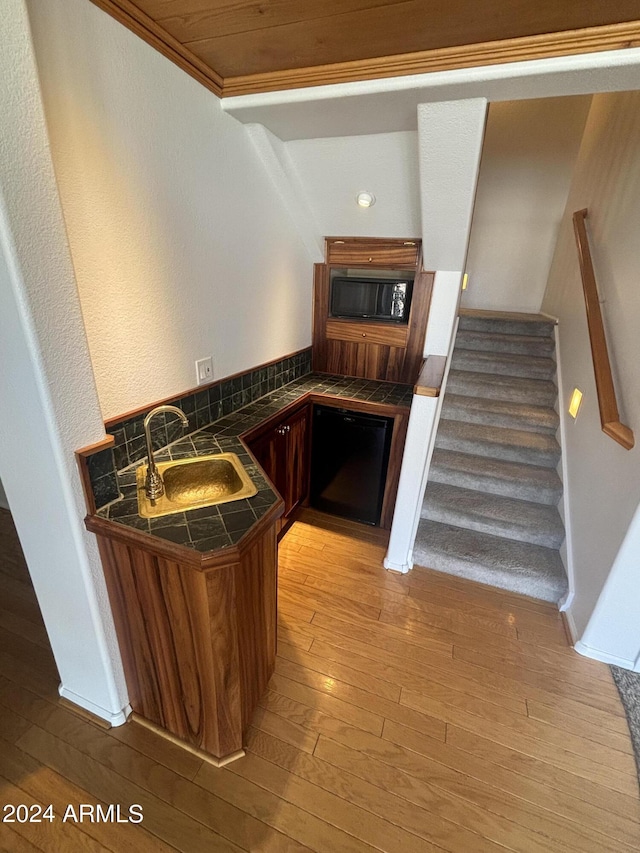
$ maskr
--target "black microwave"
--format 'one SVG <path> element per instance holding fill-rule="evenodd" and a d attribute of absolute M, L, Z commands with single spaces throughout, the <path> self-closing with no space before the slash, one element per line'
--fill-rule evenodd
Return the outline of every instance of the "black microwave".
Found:
<path fill-rule="evenodd" d="M 332 317 L 348 319 L 362 319 L 403 324 L 408 322 L 413 285 L 413 281 L 410 277 L 389 279 L 357 277 L 343 277 L 337 276 L 331 280 L 330 313 Z"/>

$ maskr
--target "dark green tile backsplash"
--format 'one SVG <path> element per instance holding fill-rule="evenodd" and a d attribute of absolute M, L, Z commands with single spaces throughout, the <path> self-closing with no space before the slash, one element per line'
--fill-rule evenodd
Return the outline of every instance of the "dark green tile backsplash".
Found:
<path fill-rule="evenodd" d="M 209 387 L 165 402 L 183 409 L 189 421 L 189 428 L 183 429 L 176 415 L 157 415 L 152 425 L 152 442 L 154 450 L 165 446 L 180 438 L 187 432 L 195 431 L 221 418 L 311 372 L 311 348 L 271 364 L 248 371 L 236 377 L 218 382 Z M 145 413 L 117 423 L 106 431 L 114 437 L 115 447 L 98 452 L 87 459 L 88 468 L 97 508 L 117 499 L 119 495 L 116 472 L 143 459 L 147 455 L 143 427 Z"/>

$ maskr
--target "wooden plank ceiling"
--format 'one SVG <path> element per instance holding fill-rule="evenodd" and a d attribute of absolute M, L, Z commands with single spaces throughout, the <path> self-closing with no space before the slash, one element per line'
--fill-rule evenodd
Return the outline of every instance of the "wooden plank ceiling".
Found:
<path fill-rule="evenodd" d="M 92 0 L 220 95 L 238 94 L 486 64 L 640 46 L 640 0 L 450 0 L 134 0 Z"/>

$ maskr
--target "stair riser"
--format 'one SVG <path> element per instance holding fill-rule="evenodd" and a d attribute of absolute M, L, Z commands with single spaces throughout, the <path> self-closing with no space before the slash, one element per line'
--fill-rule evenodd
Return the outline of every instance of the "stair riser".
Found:
<path fill-rule="evenodd" d="M 488 580 L 483 571 L 483 567 L 466 560 L 442 553 L 434 549 L 425 548 L 414 552 L 414 561 L 416 565 L 423 565 L 432 569 L 487 584 Z M 494 573 L 491 582 L 493 586 L 521 594 L 532 596 L 539 600 L 553 603 L 557 603 L 566 591 L 566 587 L 559 582 L 549 579 L 539 580 L 535 585 L 535 589 L 531 588 L 530 582 L 518 578 L 508 571 Z"/>
<path fill-rule="evenodd" d="M 546 337 L 553 337 L 554 323 L 529 322 L 471 317 L 462 315 L 459 322 L 459 330 L 485 332 L 483 333 L 505 334 Z"/>
<path fill-rule="evenodd" d="M 530 530 L 509 522 L 495 518 L 471 517 L 467 514 L 458 513 L 454 509 L 438 506 L 425 505 L 421 512 L 421 517 L 428 520 L 463 528 L 469 530 L 549 548 L 559 548 L 565 535 L 557 531 L 538 529 Z"/>
<path fill-rule="evenodd" d="M 557 394 L 556 386 L 531 389 L 505 388 L 493 382 L 485 381 L 479 374 L 477 380 L 458 377 L 453 370 L 449 375 L 447 386 L 447 391 L 456 394 L 510 402 L 553 407 Z"/>
<path fill-rule="evenodd" d="M 555 468 L 560 458 L 559 452 L 544 451 L 533 448 L 526 448 L 490 442 L 482 442 L 475 440 L 469 440 L 459 437 L 451 437 L 446 435 L 438 434 L 436 438 L 435 447 L 448 450 L 533 465 Z"/>
<path fill-rule="evenodd" d="M 562 496 L 562 490 L 528 483 L 502 479 L 449 469 L 432 464 L 429 474 L 429 481 L 517 499 L 531 501 L 550 506 L 556 506 Z"/>
<path fill-rule="evenodd" d="M 479 411 L 465 408 L 461 405 L 448 404 L 445 397 L 441 415 L 443 419 L 509 428 L 532 432 L 553 435 L 557 432 L 558 425 L 556 421 L 542 418 L 537 421 L 532 421 L 531 418 L 520 417 L 513 415 Z"/>
<path fill-rule="evenodd" d="M 484 353 L 480 354 L 476 351 L 466 350 L 455 350 L 452 359 L 452 368 L 476 373 L 515 377 L 529 379 L 550 380 L 555 374 L 555 363 L 549 365 L 545 359 L 539 364 L 529 362 L 522 364 L 506 362 L 491 357 L 491 353 Z"/>
<path fill-rule="evenodd" d="M 541 337 L 532 342 L 521 342 L 515 336 L 513 341 L 506 340 L 490 337 L 484 338 L 482 335 L 464 331 L 457 334 L 455 346 L 455 350 L 466 350 L 481 351 L 537 357 L 552 357 L 555 349 L 553 339 Z"/>

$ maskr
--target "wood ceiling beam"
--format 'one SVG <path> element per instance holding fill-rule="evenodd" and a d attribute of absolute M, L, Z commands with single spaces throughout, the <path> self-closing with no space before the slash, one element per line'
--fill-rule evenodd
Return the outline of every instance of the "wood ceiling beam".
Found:
<path fill-rule="evenodd" d="M 640 46 L 640 20 L 565 31 L 457 46 L 365 59 L 255 74 L 222 77 L 129 0 L 90 0 L 148 43 L 219 97 L 230 96 L 434 72 L 628 48 Z"/>
<path fill-rule="evenodd" d="M 624 23 L 460 46 L 361 60 L 258 74 L 224 78 L 223 96 L 230 96 L 392 77 L 491 65 L 603 51 L 615 50 L 640 46 L 640 20 Z"/>

